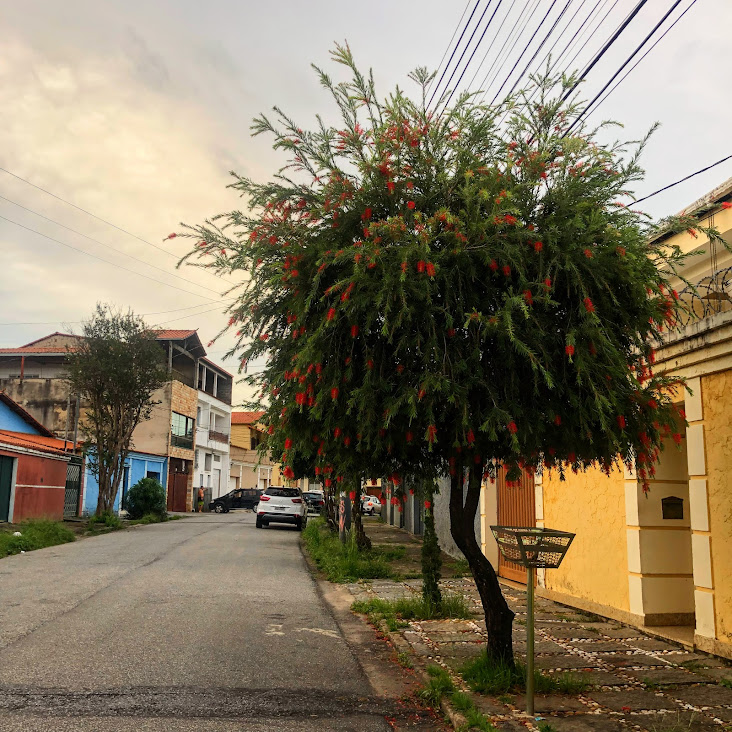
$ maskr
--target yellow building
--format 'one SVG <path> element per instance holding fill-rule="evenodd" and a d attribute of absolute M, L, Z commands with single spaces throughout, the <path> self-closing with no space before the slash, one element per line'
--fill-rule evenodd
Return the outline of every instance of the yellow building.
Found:
<path fill-rule="evenodd" d="M 258 422 L 265 412 L 233 411 L 231 421 L 230 455 L 231 459 L 230 486 L 232 489 L 243 488 L 259 488 L 264 490 L 271 485 L 281 485 L 281 475 L 279 465 L 272 462 L 269 455 L 263 457 L 259 455 L 257 449 L 263 438 L 263 428 Z"/>
<path fill-rule="evenodd" d="M 679 280 L 675 287 L 692 311 L 677 330 L 667 333 L 656 353 L 656 370 L 684 377 L 692 393 L 678 393 L 689 424 L 679 449 L 673 442 L 665 449 L 649 492 L 644 494 L 633 471 L 615 472 L 608 477 L 598 471 L 569 476 L 562 482 L 556 472 L 524 479 L 520 488 L 507 489 L 501 480 L 484 488 L 481 512 L 484 551 L 505 578 L 526 581 L 520 569 L 500 559 L 488 526 L 494 524 L 546 526 L 576 533 L 576 538 L 559 570 L 538 571 L 538 593 L 558 601 L 634 625 L 654 628 L 657 632 L 708 652 L 732 658 L 732 255 L 722 245 L 711 243 L 699 232 L 662 236 L 686 252 L 705 252 L 689 260 L 682 275 L 697 286 L 695 293 Z M 732 199 L 732 178 L 684 210 L 683 214 L 699 214 L 701 224 L 714 226 L 732 244 L 732 207 L 723 205 Z"/>

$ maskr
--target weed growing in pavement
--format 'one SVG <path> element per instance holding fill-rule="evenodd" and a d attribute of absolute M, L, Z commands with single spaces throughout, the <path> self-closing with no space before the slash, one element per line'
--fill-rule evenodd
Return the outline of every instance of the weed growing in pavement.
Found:
<path fill-rule="evenodd" d="M 491 732 L 495 729 L 488 719 L 476 708 L 470 696 L 462 692 L 456 691 L 450 695 L 450 700 L 453 706 L 465 716 L 467 723 L 459 728 L 457 732 L 467 732 L 474 729 L 480 730 L 482 732 Z"/>
<path fill-rule="evenodd" d="M 395 547 L 385 551 L 378 548 L 367 550 L 360 550 L 356 544 L 353 533 L 345 544 L 341 543 L 337 535 L 329 530 L 323 517 L 309 521 L 302 533 L 303 540 L 308 552 L 318 568 L 324 572 L 330 582 L 348 582 L 364 579 L 390 578 L 394 575 L 388 563 L 392 559 L 400 558 L 404 552 L 404 547 Z"/>
<path fill-rule="evenodd" d="M 662 717 L 660 723 L 655 723 L 650 726 L 650 732 L 689 732 L 696 720 L 696 716 L 693 712 L 686 720 L 681 716 L 681 712 L 677 712 L 674 719 L 669 719 L 670 715 Z"/>
<path fill-rule="evenodd" d="M 399 652 L 397 655 L 397 663 L 404 668 L 411 669 L 415 667 L 411 659 L 411 655 L 407 652 Z"/>
<path fill-rule="evenodd" d="M 520 691 L 525 690 L 526 668 L 522 662 L 516 662 L 513 666 L 490 659 L 485 651 L 481 655 L 465 664 L 460 671 L 461 675 L 471 689 L 480 693 L 503 694 L 512 691 Z M 585 690 L 588 684 L 582 677 L 567 673 L 552 675 L 543 674 L 538 670 L 534 670 L 534 687 L 537 692 L 556 692 L 570 694 L 576 694 Z"/>
<path fill-rule="evenodd" d="M 660 688 L 659 684 L 654 681 L 649 677 L 643 677 L 641 680 L 642 682 L 648 690 L 657 690 Z"/>
<path fill-rule="evenodd" d="M 20 536 L 14 536 L 12 532 L 5 531 L 0 533 L 0 558 L 29 551 L 75 541 L 75 534 L 61 522 L 40 519 L 25 521 L 19 527 Z"/>
<path fill-rule="evenodd" d="M 722 678 L 719 682 L 720 685 L 726 688 L 732 689 L 732 678 Z"/>
<path fill-rule="evenodd" d="M 556 728 L 550 724 L 546 722 L 538 722 L 538 728 L 539 732 L 557 732 Z"/>
<path fill-rule="evenodd" d="M 453 567 L 453 576 L 456 578 L 467 577 L 471 576 L 471 573 L 469 565 L 466 559 L 462 558 L 454 561 Z"/>
<path fill-rule="evenodd" d="M 454 691 L 454 685 L 447 671 L 439 666 L 435 665 L 429 665 L 426 670 L 430 677 L 426 686 L 417 692 L 417 696 L 426 704 L 431 707 L 436 708 L 440 706 L 443 695 Z"/>
<path fill-rule="evenodd" d="M 144 525 L 164 522 L 166 521 L 181 518 L 177 516 L 171 517 L 155 513 L 147 513 L 140 518 L 128 521 L 128 525 Z"/>
<path fill-rule="evenodd" d="M 399 598 L 395 600 L 385 600 L 378 598 L 356 601 L 350 606 L 353 612 L 367 614 L 372 621 L 384 618 L 387 623 L 412 620 L 449 619 L 447 618 L 464 619 L 471 617 L 470 609 L 462 595 L 451 594 L 443 596 L 441 604 L 439 608 L 421 596 Z"/>

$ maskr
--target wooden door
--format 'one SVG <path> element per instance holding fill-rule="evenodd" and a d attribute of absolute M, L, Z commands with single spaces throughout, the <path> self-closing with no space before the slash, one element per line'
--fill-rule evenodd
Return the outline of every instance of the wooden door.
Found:
<path fill-rule="evenodd" d="M 8 521 L 10 508 L 10 501 L 12 486 L 13 458 L 6 456 L 0 456 L 0 521 Z"/>
<path fill-rule="evenodd" d="M 533 476 L 522 471 L 520 485 L 513 487 L 507 487 L 505 476 L 506 471 L 503 467 L 498 470 L 497 481 L 498 490 L 497 495 L 497 524 L 502 526 L 531 527 L 536 526 L 535 509 L 535 492 Z M 499 576 L 522 583 L 526 583 L 526 571 L 523 567 L 505 559 L 499 553 Z"/>
<path fill-rule="evenodd" d="M 186 501 L 188 490 L 188 474 L 177 472 L 169 474 L 168 483 L 167 510 L 173 512 L 186 512 Z"/>

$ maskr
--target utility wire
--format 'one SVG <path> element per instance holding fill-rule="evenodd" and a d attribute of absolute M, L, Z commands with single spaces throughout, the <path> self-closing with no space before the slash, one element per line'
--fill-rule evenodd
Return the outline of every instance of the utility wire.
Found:
<path fill-rule="evenodd" d="M 583 117 L 592 107 L 617 77 L 641 50 L 646 43 L 647 43 L 676 8 L 683 0 L 676 0 L 671 7 L 646 36 L 609 80 L 575 119 L 562 136 L 563 138 L 570 133 L 572 129 L 578 125 Z"/>
<path fill-rule="evenodd" d="M 615 84 L 596 105 L 594 109 L 589 114 L 593 114 L 597 109 L 615 90 L 629 74 L 633 71 L 673 28 L 693 6 L 698 0 L 693 0 L 690 4 L 664 32 L 643 55 Z"/>
<path fill-rule="evenodd" d="M 216 302 L 216 300 L 201 294 L 193 292 L 169 283 L 160 281 L 150 276 L 141 273 L 109 260 L 103 258 L 50 236 L 1 215 L 0 219 L 4 220 L 21 228 L 55 242 L 63 246 L 128 272 L 156 283 L 156 284 L 163 285 L 212 302 Z"/>
<path fill-rule="evenodd" d="M 97 239 L 48 217 L 5 197 L 0 195 L 0 199 L 9 203 L 34 215 L 95 243 L 119 253 L 133 260 L 142 264 L 153 268 L 167 275 L 201 288 L 218 295 L 222 295 L 222 293 L 216 291 L 209 287 L 200 284 L 139 258 L 125 252 L 113 246 L 100 241 Z"/>
<path fill-rule="evenodd" d="M 177 260 L 181 259 L 177 255 L 105 219 L 67 200 L 5 168 L 0 167 L 1 171 L 54 198 L 82 212 L 103 223 L 156 249 Z"/>
<path fill-rule="evenodd" d="M 447 46 L 446 47 L 441 60 L 437 68 L 437 72 L 439 72 L 450 48 L 470 4 L 471 0 L 467 0 L 465 7 L 461 16 L 456 26 L 452 36 Z M 436 77 L 436 73 L 435 75 L 428 85 L 426 89 L 426 93 L 428 93 Z"/>
<path fill-rule="evenodd" d="M 708 166 L 686 176 L 685 177 L 659 189 L 641 198 L 635 199 L 632 203 L 633 205 L 642 202 L 682 183 L 721 164 L 732 159 L 732 155 L 729 155 Z"/>
<path fill-rule="evenodd" d="M 478 7 L 480 0 L 476 0 L 475 5 L 461 33 L 457 43 L 451 54 L 447 64 L 443 70 L 439 80 L 433 91 L 427 106 L 431 105 L 434 98 L 452 61 L 455 54 L 462 41 L 462 39 Z"/>
<path fill-rule="evenodd" d="M 462 62 L 463 58 L 470 47 L 470 45 L 487 12 L 490 7 L 492 0 L 488 0 L 488 1 L 460 56 L 447 82 L 443 91 L 443 96 L 447 93 L 453 78 L 459 67 Z M 450 99 L 454 91 L 454 87 L 449 97 Z M 438 108 L 440 104 L 440 100 L 438 100 Z"/>
<path fill-rule="evenodd" d="M 605 13 L 576 52 L 569 60 L 565 66 L 564 73 L 573 65 L 575 61 L 602 26 L 605 21 L 617 5 L 620 0 L 614 0 L 613 4 Z M 574 46 L 581 41 L 584 34 L 583 32 L 576 40 L 573 39 L 568 47 L 560 54 L 560 58 L 566 52 L 571 52 Z M 598 12 L 599 16 L 609 0 L 604 0 L 603 4 Z"/>
<path fill-rule="evenodd" d="M 493 98 L 490 104 L 493 105 L 516 68 L 521 59 L 526 52 L 533 41 L 536 35 L 546 20 L 557 1 L 558 0 L 552 0 L 551 4 L 544 16 L 516 61 Z"/>
<path fill-rule="evenodd" d="M 477 51 L 501 4 L 502 0 L 498 0 L 497 4 L 482 33 L 462 72 L 443 107 L 443 112 L 446 110 L 456 90 L 459 86 L 462 80 L 464 75 Z M 486 10 L 489 9 L 487 5 Z"/>

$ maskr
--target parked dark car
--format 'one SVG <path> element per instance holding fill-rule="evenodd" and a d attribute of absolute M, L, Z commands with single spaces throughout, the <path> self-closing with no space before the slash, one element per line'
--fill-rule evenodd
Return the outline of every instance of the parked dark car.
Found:
<path fill-rule="evenodd" d="M 236 489 L 210 502 L 209 506 L 209 510 L 218 513 L 224 513 L 228 512 L 232 509 L 245 508 L 253 509 L 259 503 L 259 499 L 262 493 L 262 489 Z"/>
<path fill-rule="evenodd" d="M 315 513 L 322 513 L 325 504 L 324 499 L 324 494 L 321 492 L 315 491 L 303 492 L 303 497 L 307 504 L 309 511 Z"/>

